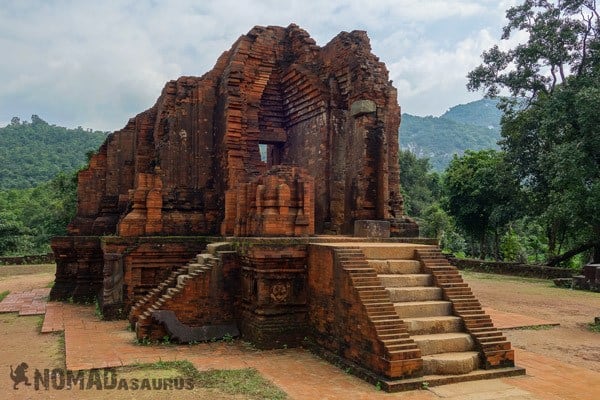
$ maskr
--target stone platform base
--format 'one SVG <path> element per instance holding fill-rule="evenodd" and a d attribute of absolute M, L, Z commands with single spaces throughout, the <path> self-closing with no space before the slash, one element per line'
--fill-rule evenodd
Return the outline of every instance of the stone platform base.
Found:
<path fill-rule="evenodd" d="M 311 342 L 306 341 L 302 344 L 313 353 L 327 361 L 335 365 L 348 373 L 358 377 L 378 387 L 382 390 L 388 392 L 396 392 L 414 390 L 430 387 L 462 382 L 500 378 L 518 376 L 522 376 L 526 374 L 525 368 L 517 367 L 502 368 L 487 370 L 476 370 L 467 374 L 455 375 L 426 375 L 418 377 L 403 379 L 390 379 L 378 376 L 374 374 L 370 371 L 354 363 L 336 355 L 329 351 Z"/>
<path fill-rule="evenodd" d="M 398 380 L 381 380 L 380 387 L 387 392 L 395 392 L 418 389 L 426 387 L 430 387 L 462 382 L 490 379 L 502 378 L 506 377 L 521 376 L 526 374 L 525 368 L 515 367 L 504 368 L 489 370 L 479 370 L 473 371 L 467 374 L 457 375 L 427 375 L 417 378 Z"/>

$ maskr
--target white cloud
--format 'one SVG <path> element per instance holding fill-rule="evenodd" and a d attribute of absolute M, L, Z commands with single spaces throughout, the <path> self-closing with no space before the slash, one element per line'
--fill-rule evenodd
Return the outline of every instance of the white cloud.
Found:
<path fill-rule="evenodd" d="M 440 49 L 430 42 L 422 45 L 420 51 L 404 57 L 389 65 L 390 74 L 398 89 L 399 100 L 405 112 L 432 115 L 436 115 L 441 113 L 450 106 L 455 105 L 462 101 L 466 101 L 481 97 L 481 95 L 469 95 L 465 89 L 467 72 L 477 66 L 481 61 L 479 55 L 493 44 L 494 40 L 487 30 L 483 29 L 473 38 L 467 38 L 456 44 L 455 48 L 449 49 Z"/>
<path fill-rule="evenodd" d="M 465 76 L 468 70 L 478 63 L 481 51 L 495 42 L 505 9 L 512 1 L 472 0 L 384 0 L 288 1 L 271 0 L 243 2 L 231 0 L 213 2 L 192 0 L 141 2 L 130 0 L 103 2 L 58 0 L 9 2 L 0 9 L 0 41 L 4 62 L 0 63 L 0 76 L 4 77 L 0 90 L 0 121 L 10 121 L 13 115 L 24 119 L 35 113 L 52 123 L 112 130 L 122 127 L 129 118 L 154 104 L 165 82 L 181 75 L 202 75 L 214 65 L 218 56 L 255 25 L 287 25 L 293 22 L 307 30 L 321 46 L 343 30 L 368 30 L 374 53 L 385 62 L 398 89 L 404 110 L 418 114 L 439 114 L 446 108 L 474 95 L 465 92 Z"/>

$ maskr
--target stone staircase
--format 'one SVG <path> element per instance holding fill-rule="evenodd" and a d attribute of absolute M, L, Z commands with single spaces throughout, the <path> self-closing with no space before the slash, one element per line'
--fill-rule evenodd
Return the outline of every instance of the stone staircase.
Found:
<path fill-rule="evenodd" d="M 460 275 L 456 267 L 452 266 L 437 247 L 415 248 L 415 257 L 420 260 L 423 271 L 431 274 L 434 284 L 442 290 L 443 298 L 451 303 L 454 314 L 462 319 L 464 326 L 464 331 L 469 333 L 475 343 L 476 347 L 480 352 L 481 367 L 485 369 L 493 369 L 505 367 L 514 367 L 514 351 L 502 332 L 495 328 L 491 319 L 482 309 L 481 305 Z"/>
<path fill-rule="evenodd" d="M 179 275 L 180 276 L 186 275 L 188 272 L 188 265 L 185 265 L 172 272 L 167 279 L 162 282 L 156 287 L 152 289 L 132 306 L 128 317 L 131 327 L 135 328 L 138 318 L 154 305 L 157 305 L 156 302 L 165 294 L 167 294 L 169 289 L 176 288 Z M 164 301 L 160 299 L 159 305 L 163 305 Z"/>
<path fill-rule="evenodd" d="M 381 346 L 383 355 L 382 360 L 385 365 L 384 370 L 391 376 L 410 376 L 422 368 L 421 352 L 407 331 L 406 326 L 399 317 L 376 273 L 368 264 L 361 249 L 353 248 L 337 248 L 335 253 L 340 265 L 348 275 L 366 313 L 367 324 L 373 327 L 377 343 L 373 343 L 373 349 Z M 353 335 L 358 336 L 358 331 Z"/>
<path fill-rule="evenodd" d="M 423 363 L 421 380 L 434 384 L 491 377 L 524 374 L 524 369 L 514 367 L 514 354 L 509 341 L 495 328 L 489 316 L 485 314 L 477 300 L 456 269 L 450 265 L 437 246 L 391 243 L 362 243 L 357 246 L 362 250 L 369 266 L 374 269 L 398 316 L 405 324 L 410 337 L 420 349 Z"/>
<path fill-rule="evenodd" d="M 190 336 L 186 329 L 182 329 L 182 324 L 173 316 L 164 312 L 170 309 L 169 305 L 183 293 L 189 283 L 196 279 L 204 279 L 209 272 L 219 261 L 218 257 L 209 248 L 186 265 L 172 272 L 169 277 L 132 306 L 128 319 L 135 331 L 138 339 L 146 338 L 150 340 L 158 340 L 169 334 L 173 340 L 178 340 L 177 331 L 183 337 Z M 169 330 L 168 324 L 176 325 L 178 329 L 173 329 L 174 333 Z M 156 329 L 157 325 L 161 325 L 161 329 Z"/>
<path fill-rule="evenodd" d="M 423 362 L 423 374 L 428 375 L 466 374 L 479 368 L 479 355 L 475 348 L 475 343 L 471 336 L 465 332 L 461 318 L 453 315 L 452 302 L 444 300 L 442 288 L 434 286 L 433 274 L 422 272 L 420 261 L 415 260 L 414 247 L 408 246 L 392 246 L 386 247 L 379 246 L 364 249 L 368 263 L 378 272 L 378 276 L 389 295 L 398 316 L 406 323 L 409 334 L 421 351 Z"/>

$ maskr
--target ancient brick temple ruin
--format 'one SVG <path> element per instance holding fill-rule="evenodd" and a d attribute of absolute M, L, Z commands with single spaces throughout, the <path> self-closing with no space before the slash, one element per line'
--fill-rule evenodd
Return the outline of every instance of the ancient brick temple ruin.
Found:
<path fill-rule="evenodd" d="M 390 390 L 417 387 L 425 380 L 431 384 L 522 373 L 523 369 L 515 368 L 511 346 L 485 313 L 454 267 L 449 265 L 433 240 L 418 238 L 418 226 L 404 214 L 399 178 L 398 141 L 400 110 L 385 65 L 372 54 L 366 32 L 342 32 L 322 48 L 303 30 L 292 24 L 288 27 L 256 27 L 241 37 L 218 60 L 214 68 L 202 77 L 183 77 L 167 83 L 155 105 L 130 120 L 125 128 L 110 135 L 79 176 L 77 213 L 67 236 L 54 238 L 52 245 L 57 262 L 56 280 L 50 296 L 54 299 L 98 300 L 105 318 L 129 318 L 139 339 L 170 339 L 183 343 L 237 335 L 262 347 L 307 345 L 325 357 L 349 366 L 355 373 Z"/>

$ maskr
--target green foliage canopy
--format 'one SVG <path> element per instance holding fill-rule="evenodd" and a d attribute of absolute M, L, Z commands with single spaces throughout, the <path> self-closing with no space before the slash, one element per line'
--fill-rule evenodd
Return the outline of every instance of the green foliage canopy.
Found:
<path fill-rule="evenodd" d="M 80 127 L 76 129 L 69 129 L 49 124 L 36 115 L 32 115 L 31 122 L 21 121 L 17 117 L 13 118 L 10 124 L 0 129 L 0 189 L 31 188 L 41 183 L 48 181 L 61 172 L 75 171 L 86 164 L 86 153 L 97 149 L 106 138 L 107 132 L 85 130 Z"/>
<path fill-rule="evenodd" d="M 456 157 L 452 160 L 446 172 L 444 184 L 447 198 L 447 207 L 450 213 L 455 219 L 458 226 L 471 236 L 478 239 L 480 243 L 480 256 L 485 259 L 485 240 L 488 233 L 505 225 L 512 219 L 516 218 L 516 214 L 519 195 L 519 185 L 509 164 L 505 162 L 504 153 L 493 150 L 483 150 L 478 152 L 468 151 L 460 158 Z"/>
<path fill-rule="evenodd" d="M 61 173 L 52 180 L 30 189 L 12 189 L 0 191 L 0 255 L 15 255 L 43 253 L 49 251 L 49 241 L 51 237 L 65 235 L 67 225 L 75 215 L 76 205 L 76 189 L 77 185 L 75 173 L 67 174 Z"/>
<path fill-rule="evenodd" d="M 541 218 L 546 227 L 550 265 L 564 260 L 595 246 L 595 260 L 600 261 L 600 116 L 598 112 L 600 105 L 600 17 L 594 0 L 567 0 L 558 2 L 525 0 L 521 5 L 510 8 L 507 12 L 508 23 L 504 30 L 503 39 L 508 39 L 515 30 L 527 33 L 528 41 L 508 51 L 502 51 L 496 46 L 483 54 L 483 64 L 470 72 L 468 88 L 473 90 L 484 88 L 489 96 L 497 96 L 503 88 L 513 95 L 527 98 L 526 107 L 520 107 L 514 102 L 504 102 L 506 113 L 503 119 L 502 135 L 508 161 L 514 165 L 529 201 L 529 212 Z"/>
<path fill-rule="evenodd" d="M 436 200 L 440 197 L 441 188 L 440 175 L 431 171 L 429 160 L 425 158 L 418 158 L 410 150 L 401 150 L 399 154 L 401 188 L 403 193 L 405 210 L 409 215 L 416 217 L 421 216 L 422 212 Z"/>

